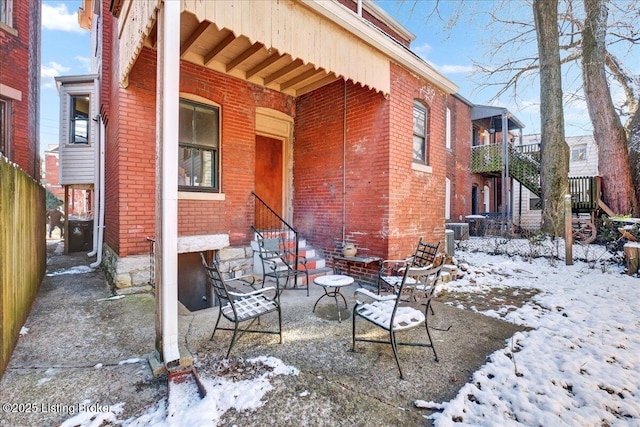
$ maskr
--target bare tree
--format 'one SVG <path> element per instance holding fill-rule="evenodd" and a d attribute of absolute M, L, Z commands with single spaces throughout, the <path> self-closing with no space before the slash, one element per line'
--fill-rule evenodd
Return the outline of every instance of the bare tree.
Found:
<path fill-rule="evenodd" d="M 640 194 L 636 195 L 634 189 L 640 188 L 640 141 L 633 143 L 632 136 L 640 139 L 640 119 L 634 120 L 640 107 L 640 75 L 633 74 L 638 70 L 625 67 L 625 61 L 630 63 L 637 59 L 637 50 L 633 51 L 640 43 L 640 0 L 613 1 L 603 0 L 594 1 L 560 0 L 557 21 L 559 36 L 560 60 L 564 69 L 565 103 L 584 101 L 587 105 L 599 154 L 599 167 L 603 182 L 603 199 L 615 212 L 625 214 L 638 214 L 638 202 Z M 491 24 L 487 27 L 491 32 L 488 54 L 474 61 L 479 86 L 496 88 L 494 99 L 509 93 L 518 104 L 520 88 L 534 84 L 540 71 L 539 54 L 532 49 L 536 32 L 531 20 L 522 14 L 527 10 L 521 7 L 514 13 L 512 6 L 521 2 L 495 2 L 495 6 L 488 13 Z M 458 7 L 444 27 L 450 28 L 466 17 L 464 12 L 475 8 L 466 1 Z M 600 31 L 600 45 L 584 48 L 585 37 Z M 432 11 L 428 16 L 441 18 L 441 14 Z M 611 93 L 617 93 L 615 104 Z M 482 3 L 476 3 L 476 7 L 482 7 Z M 587 12 L 597 10 L 600 14 Z"/>
<path fill-rule="evenodd" d="M 627 135 L 618 115 L 615 110 L 610 91 L 605 68 L 606 45 L 605 45 L 608 11 L 606 0 L 584 0 L 586 17 L 582 31 L 582 75 L 589 114 L 594 130 L 594 139 L 599 142 L 598 159 L 601 173 L 603 177 L 603 192 L 606 196 L 605 200 L 613 211 L 619 213 L 638 213 L 638 204 L 632 178 L 627 141 Z"/>
<path fill-rule="evenodd" d="M 565 141 L 562 82 L 559 41 L 559 35 L 557 22 L 558 0 L 534 0 L 532 6 L 533 10 L 539 56 L 540 90 L 540 110 L 542 141 L 541 148 L 541 180 L 543 211 L 543 229 L 555 236 L 561 236 L 564 229 L 564 197 L 568 192 L 569 149 Z"/>

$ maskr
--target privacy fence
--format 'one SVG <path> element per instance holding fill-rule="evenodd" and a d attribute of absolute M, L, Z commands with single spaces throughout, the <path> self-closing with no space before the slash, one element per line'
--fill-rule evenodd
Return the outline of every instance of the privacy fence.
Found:
<path fill-rule="evenodd" d="M 46 225 L 45 192 L 44 188 L 18 167 L 0 155 L 0 339 L 0 378 L 5 370 L 20 333 L 21 328 L 26 320 L 46 270 Z"/>

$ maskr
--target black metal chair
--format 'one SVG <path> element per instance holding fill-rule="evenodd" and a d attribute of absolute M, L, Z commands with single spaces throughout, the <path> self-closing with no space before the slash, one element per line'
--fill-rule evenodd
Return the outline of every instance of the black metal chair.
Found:
<path fill-rule="evenodd" d="M 410 265 L 404 269 L 404 273 L 395 294 L 384 295 L 376 294 L 363 288 L 355 290 L 355 296 L 366 296 L 369 302 L 362 302 L 357 299 L 353 310 L 352 335 L 352 351 L 355 351 L 355 342 L 363 342 L 389 344 L 392 348 L 401 379 L 404 378 L 397 351 L 398 345 L 410 346 L 431 347 L 436 361 L 439 360 L 431 338 L 427 321 L 427 313 L 430 307 L 432 291 L 425 289 L 426 300 L 424 312 L 410 305 L 408 299 L 400 298 L 410 277 L 413 283 L 426 285 L 432 283 L 430 278 L 437 275 L 442 267 L 416 267 Z M 356 318 L 361 318 L 388 332 L 389 336 L 388 340 L 365 338 L 356 336 Z M 427 336 L 429 342 L 398 342 L 395 334 L 417 328 L 424 325 Z"/>
<path fill-rule="evenodd" d="M 438 242 L 435 244 L 430 244 L 425 242 L 420 238 L 413 257 L 413 265 L 418 266 L 425 267 L 433 264 L 438 253 L 440 242 Z"/>
<path fill-rule="evenodd" d="M 413 256 L 405 259 L 387 260 L 382 260 L 377 282 L 378 288 L 378 294 L 385 292 L 395 292 L 397 287 L 403 279 L 405 270 L 407 266 L 424 267 L 433 266 L 437 254 L 440 243 L 432 244 L 427 243 L 420 239 Z M 413 281 L 410 277 L 407 284 L 407 288 L 412 285 Z"/>
<path fill-rule="evenodd" d="M 298 255 L 288 247 L 285 240 L 277 237 L 272 238 L 267 238 L 257 239 L 259 251 L 259 256 L 261 260 L 263 271 L 263 287 L 269 277 L 275 280 L 277 290 L 279 294 L 288 287 L 290 278 L 293 281 L 292 289 L 303 289 L 298 287 L 298 277 L 301 276 L 306 279 L 306 288 L 307 296 L 309 296 L 309 276 L 306 257 Z"/>
<path fill-rule="evenodd" d="M 279 334 L 281 344 L 283 342 L 281 309 L 278 299 L 277 289 L 272 287 L 264 287 L 258 290 L 254 289 L 255 281 L 254 276 L 246 276 L 230 279 L 224 279 L 220 273 L 216 260 L 209 267 L 203 253 L 201 253 L 202 262 L 217 299 L 220 304 L 219 314 L 211 337 L 212 341 L 217 329 L 223 330 L 234 331 L 226 357 L 228 358 L 232 348 L 245 332 L 254 333 Z M 278 330 L 250 329 L 256 321 L 260 322 L 260 317 L 271 312 L 277 312 L 278 318 Z M 218 327 L 222 316 L 229 321 L 233 323 L 233 327 Z M 250 321 L 249 325 L 244 328 L 240 328 L 240 324 Z M 245 291 L 238 289 L 239 285 L 250 288 Z"/>

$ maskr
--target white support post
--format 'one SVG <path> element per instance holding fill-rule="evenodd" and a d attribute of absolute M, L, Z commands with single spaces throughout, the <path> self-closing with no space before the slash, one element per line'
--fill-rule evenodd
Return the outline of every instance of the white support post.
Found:
<path fill-rule="evenodd" d="M 159 199 L 161 215 L 155 219 L 160 222 L 160 239 L 157 249 L 161 258 L 161 291 L 161 308 L 162 351 L 163 361 L 167 369 L 179 365 L 180 358 L 178 342 L 178 313 L 177 252 L 178 167 L 177 163 L 178 155 L 179 76 L 180 58 L 180 2 L 176 0 L 164 0 L 161 11 L 158 16 L 159 39 L 157 101 L 161 107 L 158 133 L 161 174 L 156 174 L 159 179 L 161 201 Z"/>

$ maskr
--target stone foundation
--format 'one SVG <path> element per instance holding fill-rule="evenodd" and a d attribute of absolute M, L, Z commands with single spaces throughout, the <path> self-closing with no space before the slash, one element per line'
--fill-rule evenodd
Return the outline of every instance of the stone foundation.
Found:
<path fill-rule="evenodd" d="M 108 282 L 117 295 L 149 292 L 153 291 L 153 285 L 154 279 L 150 276 L 151 264 L 149 255 L 134 255 L 122 258 L 117 255 L 110 247 L 104 244 L 102 265 Z M 221 272 L 229 277 L 236 277 L 253 274 L 253 251 L 251 247 L 228 247 L 218 248 L 219 267 Z M 216 250 L 214 247 L 202 250 Z"/>

